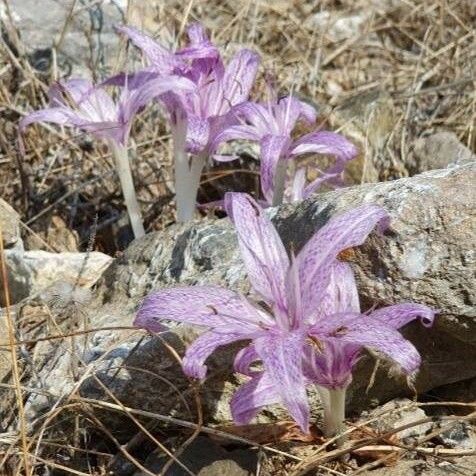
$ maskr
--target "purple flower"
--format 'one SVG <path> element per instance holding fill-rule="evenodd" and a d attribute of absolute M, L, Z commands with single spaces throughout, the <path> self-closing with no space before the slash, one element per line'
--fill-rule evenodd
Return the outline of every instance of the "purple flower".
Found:
<path fill-rule="evenodd" d="M 261 186 L 264 197 L 269 204 L 276 205 L 282 203 L 285 190 L 288 161 L 304 154 L 314 153 L 334 155 L 335 159 L 333 166 L 326 171 L 317 169 L 320 173 L 319 178 L 305 186 L 305 169 L 301 168 L 296 172 L 291 194 L 291 200 L 298 200 L 307 197 L 313 192 L 324 182 L 337 182 L 341 177 L 346 162 L 354 158 L 357 153 L 356 147 L 339 134 L 327 131 L 316 131 L 305 135 L 297 140 L 293 140 L 292 133 L 297 122 L 302 119 L 309 124 L 315 123 L 316 115 L 314 108 L 306 103 L 291 96 L 278 99 L 264 104 L 248 102 L 234 108 L 233 112 L 239 123 L 231 125 L 216 136 L 213 148 L 217 148 L 221 142 L 238 139 L 254 141 L 260 143 L 261 169 Z M 215 156 L 219 161 L 223 156 Z"/>
<path fill-rule="evenodd" d="M 168 50 L 148 36 L 134 29 L 127 27 L 119 27 L 119 31 L 127 35 L 135 45 L 141 49 L 150 62 L 149 71 L 153 71 L 160 75 L 173 74 L 189 79 L 196 85 L 194 91 L 175 90 L 159 96 L 167 111 L 173 136 L 177 211 L 178 221 L 189 221 L 193 216 L 201 172 L 209 156 L 214 153 L 215 137 L 227 126 L 236 123 L 237 119 L 230 112 L 233 107 L 247 100 L 255 78 L 259 62 L 258 54 L 244 48 L 237 52 L 226 66 L 221 59 L 217 49 L 210 41 L 201 25 L 195 22 L 187 30 L 190 42 L 188 46 L 174 53 Z"/>
<path fill-rule="evenodd" d="M 387 357 L 406 374 L 413 375 L 420 365 L 420 357 L 415 347 L 395 330 L 419 316 L 425 325 L 431 325 L 434 314 L 428 307 L 411 303 L 386 307 L 367 315 L 361 314 L 354 279 L 349 265 L 336 259 L 342 250 L 361 245 L 376 224 L 384 227 L 389 218 L 383 209 L 375 205 L 364 205 L 333 218 L 314 235 L 295 258 L 290 259 L 276 230 L 257 204 L 247 194 L 229 193 L 225 198 L 227 210 L 235 225 L 241 252 L 256 299 L 253 303 L 235 292 L 215 286 L 202 286 L 170 288 L 153 293 L 145 299 L 134 322 L 136 326 L 155 331 L 165 319 L 206 327 L 204 333 L 187 349 L 183 362 L 184 373 L 202 379 L 206 374 L 205 360 L 218 347 L 240 340 L 251 341 L 235 358 L 235 370 L 251 378 L 238 389 L 231 402 L 233 417 L 237 423 L 248 423 L 264 405 L 281 402 L 305 432 L 309 427 L 309 408 L 305 387 L 316 383 L 322 391 L 328 434 L 337 431 L 342 420 L 345 389 L 351 380 L 351 371 L 363 348 L 369 348 Z M 254 368 L 254 363 L 261 363 L 261 370 Z"/>
<path fill-rule="evenodd" d="M 188 79 L 175 77 L 141 77 L 135 79 L 131 77 L 130 84 L 125 84 L 117 100 L 113 99 L 103 88 L 94 86 L 91 81 L 84 79 L 74 79 L 63 82 L 59 82 L 50 87 L 49 94 L 50 106 L 34 112 L 26 116 L 20 121 L 19 128 L 21 133 L 30 124 L 38 122 L 49 122 L 77 128 L 90 133 L 97 138 L 111 140 L 119 145 L 125 146 L 128 140 L 130 129 L 134 116 L 155 97 L 171 89 L 185 88 L 190 90 L 195 87 Z"/>
<path fill-rule="evenodd" d="M 133 232 L 136 238 L 141 236 L 145 233 L 142 221 L 141 212 L 136 196 L 128 159 L 127 144 L 133 119 L 136 113 L 158 95 L 162 94 L 171 89 L 193 89 L 194 85 L 189 79 L 178 77 L 152 77 L 145 75 L 141 75 L 124 82 L 119 98 L 115 100 L 106 92 L 102 86 L 96 87 L 87 79 L 74 79 L 64 82 L 57 83 L 50 87 L 49 94 L 50 106 L 34 112 L 21 119 L 19 126 L 20 135 L 28 125 L 39 122 L 48 122 L 77 128 L 87 132 L 98 138 L 107 140 L 116 163 L 116 168 L 120 181 Z M 20 148 L 23 143 L 20 136 Z"/>
<path fill-rule="evenodd" d="M 211 153 L 208 149 L 215 136 L 220 130 L 221 123 L 232 107 L 247 100 L 256 75 L 259 62 L 259 56 L 250 50 L 243 49 L 236 53 L 227 66 L 224 65 L 217 48 L 210 42 L 203 27 L 198 23 L 194 23 L 187 29 L 190 45 L 173 53 L 147 35 L 131 27 L 117 27 L 118 31 L 128 36 L 135 45 L 140 48 L 151 64 L 147 71 L 153 71 L 160 75 L 172 74 L 184 77 L 194 82 L 197 87 L 192 91 L 177 90 L 160 97 L 169 114 L 172 128 L 186 129 L 185 143 L 186 151 L 196 155 L 206 152 Z"/>

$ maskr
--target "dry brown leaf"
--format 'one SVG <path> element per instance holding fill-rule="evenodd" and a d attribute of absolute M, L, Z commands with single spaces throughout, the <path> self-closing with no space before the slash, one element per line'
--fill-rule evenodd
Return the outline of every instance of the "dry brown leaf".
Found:
<path fill-rule="evenodd" d="M 316 427 L 312 426 L 309 434 L 304 434 L 294 422 L 290 421 L 259 424 L 241 425 L 229 425 L 217 427 L 218 430 L 248 439 L 259 444 L 265 444 L 292 441 L 298 441 L 308 443 L 322 444 L 324 440 Z"/>

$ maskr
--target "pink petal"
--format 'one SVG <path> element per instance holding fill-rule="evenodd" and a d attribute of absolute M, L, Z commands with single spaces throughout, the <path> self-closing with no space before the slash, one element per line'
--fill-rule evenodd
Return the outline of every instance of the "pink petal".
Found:
<path fill-rule="evenodd" d="M 250 370 L 250 366 L 255 362 L 260 359 L 252 343 L 246 347 L 238 352 L 235 357 L 234 364 L 234 371 L 238 372 L 248 376 L 253 376 L 257 372 Z"/>
<path fill-rule="evenodd" d="M 275 177 L 276 169 L 280 160 L 285 159 L 290 140 L 287 136 L 266 135 L 260 142 L 261 162 L 260 168 L 261 176 L 261 186 L 264 196 L 268 201 L 272 201 L 274 189 L 275 189 Z"/>
<path fill-rule="evenodd" d="M 292 132 L 296 124 L 301 117 L 307 122 L 310 123 L 315 122 L 316 118 L 316 114 L 313 107 L 292 96 L 287 96 L 278 100 L 277 104 L 272 106 L 274 116 L 279 128 L 280 134 L 289 136 Z"/>
<path fill-rule="evenodd" d="M 210 145 L 210 150 L 214 151 L 218 149 L 219 145 L 225 142 L 232 140 L 244 140 L 259 141 L 260 137 L 252 126 L 247 125 L 243 124 L 244 125 L 233 125 L 223 129 L 214 136 Z"/>
<path fill-rule="evenodd" d="M 245 263 L 252 286 L 268 303 L 275 303 L 278 307 L 285 308 L 285 276 L 290 263 L 286 251 L 278 234 L 273 225 L 265 215 L 260 207 L 249 195 L 241 193 L 226 193 L 225 198 L 225 208 L 235 225 L 242 257 Z"/>
<path fill-rule="evenodd" d="M 115 27 L 118 32 L 128 37 L 136 47 L 138 47 L 149 60 L 152 64 L 161 70 L 162 74 L 167 74 L 172 72 L 173 68 L 182 64 L 180 60 L 175 57 L 173 53 L 172 53 L 159 43 L 149 36 L 134 28 L 123 25 L 119 25 Z"/>
<path fill-rule="evenodd" d="M 245 339 L 247 338 L 240 333 L 227 332 L 219 333 L 212 330 L 206 332 L 196 339 L 187 349 L 184 357 L 182 363 L 184 373 L 191 377 L 202 379 L 206 377 L 207 368 L 204 364 L 206 360 L 218 347 L 229 344 L 236 341 Z"/>
<path fill-rule="evenodd" d="M 261 139 L 265 134 L 279 134 L 279 129 L 276 124 L 276 122 L 270 110 L 267 109 L 264 105 L 248 101 L 235 106 L 232 111 L 236 116 L 238 118 L 244 121 L 248 126 L 253 128 L 257 138 Z"/>
<path fill-rule="evenodd" d="M 295 142 L 290 155 L 301 155 L 307 153 L 317 153 L 334 155 L 344 162 L 352 159 L 357 155 L 358 151 L 356 147 L 349 141 L 341 135 L 330 131 L 317 131 L 305 135 Z"/>
<path fill-rule="evenodd" d="M 54 107 L 62 106 L 71 107 L 71 104 L 66 99 L 67 96 L 76 104 L 80 102 L 85 97 L 89 95 L 94 88 L 93 84 L 89 79 L 76 78 L 65 81 L 59 81 L 53 84 L 49 89 L 48 94 L 50 101 L 50 105 Z"/>
<path fill-rule="evenodd" d="M 262 361 L 265 369 L 265 373 L 273 383 L 275 391 L 279 396 L 282 403 L 305 433 L 309 432 L 309 408 L 306 391 L 306 383 L 302 367 L 304 336 L 299 332 L 288 332 L 280 334 L 275 334 L 268 332 L 265 336 L 255 339 L 254 343 L 256 350 Z"/>
<path fill-rule="evenodd" d="M 390 326 L 395 329 L 397 329 L 416 319 L 420 318 L 422 324 L 426 327 L 431 327 L 435 317 L 435 311 L 428 307 L 427 306 L 414 303 L 404 303 L 382 308 L 375 311 L 369 314 L 369 319 L 375 319 Z"/>
<path fill-rule="evenodd" d="M 215 327 L 227 325 L 244 331 L 260 329 L 259 323 L 266 321 L 266 317 L 258 313 L 244 298 L 232 291 L 216 286 L 194 286 L 192 287 L 176 287 L 165 289 L 152 293 L 146 297 L 141 306 L 134 321 L 135 326 L 153 331 L 162 320 L 171 320 L 200 326 Z"/>
<path fill-rule="evenodd" d="M 377 351 L 381 353 L 397 364 L 406 374 L 414 374 L 418 369 L 421 362 L 421 358 L 419 353 L 412 343 L 404 338 L 398 331 L 387 325 L 382 323 L 378 323 L 363 315 L 361 318 L 357 318 L 352 322 L 348 322 L 338 331 L 326 336 L 325 339 L 334 342 L 359 345 Z"/>
<path fill-rule="evenodd" d="M 188 113 L 187 118 L 187 123 L 186 146 L 187 151 L 194 154 L 197 154 L 204 150 L 208 144 L 210 131 L 209 123 L 207 119 L 203 119 L 196 115 Z"/>
<path fill-rule="evenodd" d="M 144 76 L 143 80 L 136 79 L 130 90 L 128 84 L 125 84 L 123 93 L 121 96 L 121 118 L 123 122 L 130 122 L 136 113 L 145 106 L 149 104 L 156 98 L 171 90 L 181 93 L 186 92 L 190 92 L 196 89 L 196 85 L 186 78 L 175 76 L 168 76 L 166 77 L 156 77 L 152 79 L 146 80 Z"/>
<path fill-rule="evenodd" d="M 259 64 L 259 56 L 251 50 L 244 49 L 237 52 L 230 62 L 226 67 L 223 79 L 223 90 L 227 101 L 232 106 L 239 104 L 247 100 L 255 79 Z"/>
<path fill-rule="evenodd" d="M 211 43 L 204 28 L 200 23 L 196 22 L 191 24 L 186 30 L 190 40 L 190 45 L 176 52 L 176 56 L 185 58 L 186 59 L 216 59 L 219 55 L 217 48 Z"/>
<path fill-rule="evenodd" d="M 298 255 L 293 265 L 297 267 L 299 276 L 304 315 L 311 315 L 313 311 L 317 309 L 328 286 L 331 274 L 331 270 L 339 253 L 346 249 L 361 245 L 375 226 L 380 224 L 380 228 L 388 224 L 389 217 L 385 210 L 377 205 L 370 204 L 360 206 L 334 217 L 309 240 Z"/>
<path fill-rule="evenodd" d="M 308 344 L 305 348 L 305 354 L 303 364 L 304 372 L 307 379 L 316 384 L 332 389 L 343 388 L 349 385 L 352 379 L 352 371 L 353 367 L 358 361 L 361 350 L 361 345 L 348 344 L 326 340 L 325 342 L 321 342 L 323 348 L 319 350 Z"/>
<path fill-rule="evenodd" d="M 320 318 L 325 319 L 330 315 L 341 313 L 360 313 L 360 304 L 354 274 L 349 264 L 335 260 L 336 261 L 330 270 L 330 276 L 329 283 L 322 297 L 318 308 L 310 320 L 311 324 Z"/>
<path fill-rule="evenodd" d="M 257 414 L 263 407 L 279 402 L 280 398 L 275 389 L 274 384 L 267 373 L 261 372 L 255 376 L 248 382 L 240 386 L 233 396 L 230 405 L 234 421 L 238 424 L 248 424 Z"/>
<path fill-rule="evenodd" d="M 291 188 L 291 202 L 295 202 L 304 199 L 304 191 L 306 183 L 306 170 L 303 166 L 295 172 Z"/>
<path fill-rule="evenodd" d="M 62 125 L 77 126 L 85 122 L 72 111 L 62 107 L 55 107 L 53 108 L 47 108 L 36 111 L 33 112 L 21 119 L 19 126 L 19 131 L 23 132 L 28 125 L 39 122 L 45 122 L 54 123 Z"/>
<path fill-rule="evenodd" d="M 202 24 L 198 22 L 194 22 L 187 27 L 187 33 L 189 38 L 192 45 L 197 45 L 210 43 L 208 36 L 205 29 Z"/>

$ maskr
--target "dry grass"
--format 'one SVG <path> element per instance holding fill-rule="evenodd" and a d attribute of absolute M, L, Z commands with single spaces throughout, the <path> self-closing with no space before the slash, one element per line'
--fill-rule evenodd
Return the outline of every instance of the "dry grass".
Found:
<path fill-rule="evenodd" d="M 400 166 L 381 174 L 390 178 L 406 173 L 405 160 L 415 138 L 442 129 L 454 132 L 467 147 L 476 150 L 476 102 L 474 77 L 476 4 L 472 0 L 366 1 L 302 1 L 232 2 L 218 0 L 181 2 L 170 0 L 166 2 L 151 2 L 146 16 L 140 17 L 139 2 L 129 4 L 128 14 L 131 22 L 143 21 L 150 31 L 170 32 L 169 42 L 179 38 L 188 20 L 200 20 L 211 30 L 213 39 L 232 53 L 240 44 L 256 49 L 262 56 L 264 66 L 275 74 L 282 91 L 294 90 L 320 107 L 322 124 L 327 124 L 332 110 L 356 94 L 379 88 L 392 96 L 396 117 L 387 151 Z M 21 356 L 11 382 L 0 383 L 0 389 L 11 392 L 12 410 L 0 423 L 9 431 L 0 434 L 0 473 L 14 475 L 53 474 L 106 475 L 119 455 L 148 475 L 138 448 L 143 441 L 169 455 L 169 466 L 200 432 L 227 438 L 234 443 L 254 446 L 253 442 L 209 427 L 203 421 L 198 390 L 191 384 L 188 396 L 193 395 L 195 407 L 189 420 L 129 408 L 116 398 L 96 375 L 96 367 L 83 363 L 79 337 L 97 330 L 65 329 L 54 310 L 42 308 L 42 329 L 27 329 L 17 320 L 11 339 L 14 363 Z M 56 250 L 65 249 L 57 239 L 56 228 L 70 228 L 78 248 L 87 250 L 92 228 L 97 228 L 95 248 L 112 254 L 124 248 L 132 236 L 124 224 L 124 207 L 111 160 L 103 146 L 76 132 L 32 126 L 25 137 L 26 156 L 19 155 L 17 144 L 17 123 L 24 114 L 45 105 L 45 94 L 50 79 L 64 73 L 52 56 L 51 69 L 36 71 L 19 32 L 6 23 L 3 33 L 9 39 L 0 46 L 0 196 L 15 207 L 21 215 L 27 240 L 37 237 L 36 246 Z M 161 229 L 174 221 L 168 130 L 154 111 L 146 111 L 135 124 L 132 152 L 136 157 L 135 179 L 148 231 Z M 332 441 L 321 446 L 310 456 L 302 456 L 300 445 L 254 445 L 267 455 L 260 474 L 302 474 L 311 469 L 334 474 L 358 474 L 363 469 L 349 468 L 340 457 L 372 445 L 379 453 L 395 451 L 386 434 L 360 437 L 341 450 L 326 452 Z M 27 426 L 21 406 L 27 395 L 44 393 L 41 386 L 29 387 L 27 377 L 36 371 L 29 361 L 39 343 L 45 340 L 73 355 L 76 364 L 70 371 L 74 389 L 61 399 L 49 394 L 49 411 Z M 136 432 L 127 443 L 117 438 L 95 411 L 105 407 L 129 419 Z M 333 37 L 333 18 L 370 13 L 362 29 L 344 40 Z M 81 397 L 78 390 L 87 378 L 95 379 L 109 397 L 109 403 Z M 229 171 L 211 170 L 202 179 L 208 196 L 230 185 L 215 183 L 229 176 Z M 414 447 L 399 446 L 400 453 L 425 453 L 425 457 L 439 460 L 454 457 L 454 452 L 431 453 L 426 439 Z M 68 26 L 74 18 L 78 2 L 73 2 L 54 44 L 60 55 L 62 43 L 68 42 Z M 125 61 L 135 55 L 124 50 L 107 67 L 116 72 Z M 311 18 L 322 11 L 332 12 L 328 24 L 317 28 Z M 466 405 L 470 416 L 446 417 L 450 420 L 474 419 L 474 405 Z M 178 448 L 171 452 L 168 437 L 171 433 L 179 440 Z M 362 468 L 369 469 L 377 464 L 373 461 Z M 172 347 L 168 350 L 179 360 Z M 377 463 L 384 463 L 385 455 Z"/>

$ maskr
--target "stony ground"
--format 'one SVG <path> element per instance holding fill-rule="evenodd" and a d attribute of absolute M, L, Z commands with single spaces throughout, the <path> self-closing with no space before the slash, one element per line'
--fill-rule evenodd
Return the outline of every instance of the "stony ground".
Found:
<path fill-rule="evenodd" d="M 55 1 L 6 0 L 0 4 L 2 43 L 0 47 L 0 218 L 9 289 L 5 288 L 5 273 L 0 279 L 0 474 L 25 475 L 25 449 L 34 475 L 100 475 L 189 474 L 212 475 L 351 474 L 396 475 L 475 474 L 476 328 L 474 288 L 476 104 L 474 80 L 476 5 L 472 0 L 383 0 L 227 2 L 223 1 Z M 129 328 L 138 303 L 151 289 L 174 284 L 217 283 L 248 293 L 248 284 L 229 221 L 206 215 L 189 227 L 175 225 L 169 132 L 155 114 L 145 111 L 134 126 L 134 174 L 149 235 L 133 243 L 112 162 L 103 146 L 78 133 L 52 128 L 32 127 L 25 136 L 26 155 L 18 154 L 17 123 L 22 116 L 44 104 L 47 86 L 53 79 L 81 74 L 99 78 L 139 62 L 136 52 L 115 36 L 112 24 L 125 21 L 156 34 L 169 45 L 182 41 L 185 23 L 199 19 L 229 55 L 242 45 L 259 51 L 265 68 L 275 73 L 281 92 L 293 90 L 320 109 L 320 124 L 343 132 L 359 146 L 360 154 L 345 173 L 351 187 L 318 195 L 301 204 L 284 207 L 271 215 L 286 243 L 298 247 L 331 216 L 356 204 L 374 201 L 387 208 L 392 218 L 392 233 L 382 238 L 374 236 L 351 257 L 365 308 L 416 299 L 440 310 L 440 319 L 431 334 L 414 325 L 404 331 L 423 353 L 424 361 L 414 392 L 403 381 L 389 379 L 383 363 L 375 374 L 375 360 L 369 355 L 362 359 L 349 395 L 349 439 L 340 451 L 319 435 L 320 407 L 317 395 L 310 394 L 316 424 L 310 437 L 300 433 L 280 407 L 272 407 L 248 428 L 232 427 L 227 401 L 239 382 L 231 371 L 229 350 L 220 353 L 210 362 L 211 376 L 200 389 L 182 376 L 177 360 L 195 331 L 178 327 L 165 341 Z M 200 198 L 205 201 L 217 199 L 228 189 L 255 191 L 258 168 L 254 149 L 242 147 L 240 163 L 210 168 L 203 174 Z M 10 347 L 14 338 L 21 342 L 13 360 Z M 15 335 L 8 335 L 10 317 L 15 323 Z"/>

